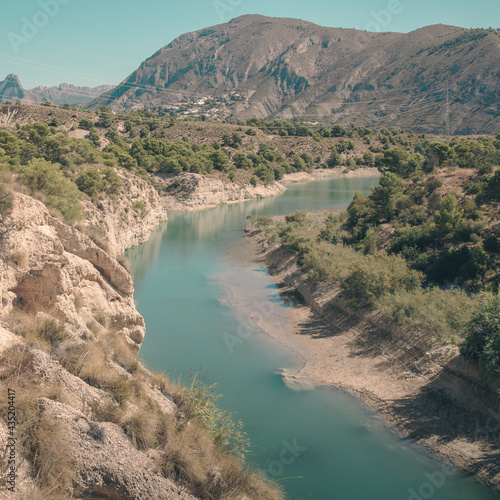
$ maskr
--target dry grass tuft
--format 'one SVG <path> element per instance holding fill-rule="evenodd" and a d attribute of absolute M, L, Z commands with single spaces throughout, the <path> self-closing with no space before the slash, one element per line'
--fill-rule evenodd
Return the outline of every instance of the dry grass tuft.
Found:
<path fill-rule="evenodd" d="M 189 426 L 178 432 L 176 436 L 169 440 L 165 448 L 160 461 L 158 465 L 161 471 L 166 477 L 174 480 L 184 485 L 193 491 L 199 488 L 206 481 L 208 473 L 206 459 L 207 450 L 200 449 L 198 445 L 199 429 L 194 426 Z"/>
<path fill-rule="evenodd" d="M 158 446 L 159 430 L 160 429 L 159 424 L 160 422 L 159 415 L 154 412 L 145 412 L 141 410 L 138 410 L 130 416 L 124 419 L 121 426 L 127 436 L 136 448 L 140 450 L 145 450 L 149 448 L 155 448 Z"/>
<path fill-rule="evenodd" d="M 108 402 L 106 403 L 95 401 L 91 406 L 91 411 L 93 419 L 99 422 L 109 422 L 117 424 L 120 424 L 122 417 L 123 411 L 117 403 Z"/>
<path fill-rule="evenodd" d="M 172 399 L 172 395 L 176 390 L 175 384 L 162 372 L 149 372 L 149 381 L 152 387 L 157 389 L 163 394 Z"/>
<path fill-rule="evenodd" d="M 54 491 L 54 488 L 45 487 L 41 487 L 34 485 L 33 487 L 23 493 L 22 500 L 67 500 L 68 498 L 67 494 L 65 493 Z"/>
<path fill-rule="evenodd" d="M 88 435 L 92 437 L 95 441 L 104 442 L 106 438 L 106 431 L 104 427 L 97 422 L 93 421 L 89 421 L 89 426 Z"/>
<path fill-rule="evenodd" d="M 168 440 L 158 464 L 159 469 L 164 476 L 180 483 L 187 487 L 193 495 L 199 498 L 211 500 L 220 499 L 231 499 L 243 497 L 265 500 L 279 500 L 283 498 L 282 490 L 261 475 L 245 467 L 241 459 L 218 449 L 202 427 L 194 424 L 190 424 L 179 431 L 173 438 Z"/>
<path fill-rule="evenodd" d="M 105 345 L 106 351 L 113 361 L 117 363 L 127 371 L 132 374 L 136 373 L 139 370 L 140 364 L 135 353 L 131 348 L 124 336 L 116 332 L 109 332 L 103 337 L 102 341 Z"/>
<path fill-rule="evenodd" d="M 111 393 L 115 398 L 119 404 L 123 404 L 134 396 L 134 388 L 126 376 L 120 376 L 110 363 L 107 355 L 102 345 L 98 342 L 94 342 L 89 344 L 75 345 L 68 348 L 60 360 L 64 368 L 90 385 Z"/>
<path fill-rule="evenodd" d="M 51 417 L 40 411 L 38 405 L 35 401 L 25 407 L 20 419 L 19 433 L 21 445 L 25 456 L 31 464 L 33 478 L 38 486 L 62 493 L 70 491 L 76 477 L 76 464 L 72 458 L 66 438 L 70 434 L 66 423 L 60 420 L 56 421 Z"/>
<path fill-rule="evenodd" d="M 27 266 L 29 262 L 29 254 L 27 250 L 23 248 L 19 247 L 16 247 L 12 249 L 11 254 L 14 259 L 16 263 L 19 267 L 23 268 L 27 267 Z"/>
<path fill-rule="evenodd" d="M 34 336 L 41 339 L 43 341 L 48 342 L 52 346 L 56 345 L 62 342 L 68 338 L 68 334 L 63 324 L 56 320 L 51 318 L 38 321 L 33 333 Z"/>
<path fill-rule="evenodd" d="M 131 267 L 129 259 L 123 256 L 117 259 L 120 265 L 130 273 L 131 269 Z"/>
<path fill-rule="evenodd" d="M 44 413 L 39 406 L 41 398 L 64 402 L 66 399 L 64 390 L 60 384 L 34 382 L 32 366 L 34 358 L 32 350 L 25 345 L 17 345 L 3 353 L 0 359 L 0 392 L 7 394 L 7 388 L 14 390 L 16 395 L 16 407 L 17 431 L 23 456 L 31 463 L 31 473 L 37 486 L 32 492 L 28 498 L 38 499 L 49 498 L 63 498 L 71 489 L 75 476 L 76 467 L 71 458 L 66 438 L 69 434 L 64 422 L 56 421 Z M 7 401 L 3 399 L 0 405 L 0 416 L 5 422 L 7 415 Z"/>
<path fill-rule="evenodd" d="M 24 345 L 16 345 L 11 348 L 4 351 L 0 357 L 0 381 L 10 382 L 18 384 L 22 380 L 28 378 L 31 371 L 33 359 L 33 354 L 27 346 L 23 344 Z"/>

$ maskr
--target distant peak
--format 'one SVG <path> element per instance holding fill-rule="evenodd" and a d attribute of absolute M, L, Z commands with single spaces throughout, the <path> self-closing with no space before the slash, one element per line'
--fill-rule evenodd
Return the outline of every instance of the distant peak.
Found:
<path fill-rule="evenodd" d="M 0 83 L 7 84 L 11 87 L 18 87 L 22 90 L 22 86 L 18 76 L 16 74 L 10 73 L 12 74 L 7 75 L 4 81 L 2 83 L 0 80 Z"/>
<path fill-rule="evenodd" d="M 18 82 L 20 82 L 19 78 L 16 74 L 12 73 L 8 75 L 7 76 L 5 79 L 10 81 L 14 80 Z"/>
<path fill-rule="evenodd" d="M 245 21 L 248 22 L 260 21 L 270 19 L 275 19 L 269 17 L 258 14 L 247 14 L 234 18 L 229 21 L 229 23 L 236 23 Z"/>

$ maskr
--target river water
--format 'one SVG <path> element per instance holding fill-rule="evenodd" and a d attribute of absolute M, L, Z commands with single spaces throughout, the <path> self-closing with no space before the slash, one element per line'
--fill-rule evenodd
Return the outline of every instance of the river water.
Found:
<path fill-rule="evenodd" d="M 359 177 L 324 180 L 290 186 L 280 197 L 222 206 L 197 212 L 171 212 L 168 222 L 155 231 L 149 242 L 127 252 L 132 267 L 138 310 L 146 318 L 147 334 L 140 354 L 149 368 L 162 370 L 173 376 L 188 379 L 191 371 L 201 370 L 208 384 L 217 383 L 217 391 L 223 395 L 219 406 L 235 413 L 236 418 L 243 421 L 252 445 L 248 459 L 285 487 L 288 499 L 341 500 L 417 500 L 431 498 L 435 500 L 479 500 L 500 499 L 499 494 L 446 464 L 385 427 L 380 419 L 355 398 L 339 390 L 328 388 L 307 389 L 286 384 L 281 374 L 283 370 L 296 368 L 302 360 L 292 351 L 275 342 L 258 326 L 263 320 L 274 330 L 285 329 L 287 305 L 281 301 L 276 287 L 263 266 L 233 259 L 234 248 L 245 249 L 243 230 L 248 214 L 268 216 L 347 205 L 357 189 L 367 194 L 379 179 Z"/>

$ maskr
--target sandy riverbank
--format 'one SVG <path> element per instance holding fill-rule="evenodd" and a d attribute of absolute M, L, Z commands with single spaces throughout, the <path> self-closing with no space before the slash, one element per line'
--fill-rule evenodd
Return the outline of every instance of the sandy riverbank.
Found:
<path fill-rule="evenodd" d="M 380 175 L 380 173 L 376 167 L 359 168 L 355 170 L 348 170 L 344 167 L 337 167 L 330 169 L 316 169 L 311 171 L 311 173 L 305 172 L 298 172 L 289 174 L 285 174 L 279 183 L 286 184 L 308 182 L 321 179 L 345 177 L 345 178 L 364 177 L 371 177 Z"/>
<path fill-rule="evenodd" d="M 282 372 L 285 382 L 294 388 L 311 388 L 317 386 L 335 386 L 359 397 L 370 407 L 382 415 L 386 423 L 412 439 L 496 488 L 500 488 L 500 454 L 498 447 L 500 424 L 498 398 L 474 384 L 475 372 L 459 357 L 456 346 L 441 346 L 428 350 L 393 331 L 384 330 L 374 313 L 353 314 L 348 310 L 338 290 L 316 288 L 307 284 L 302 278 L 294 257 L 281 250 L 269 248 L 262 234 L 256 231 L 249 234 L 254 243 L 252 260 L 266 265 L 282 296 L 295 299 L 293 307 L 288 309 L 284 326 L 280 329 L 272 326 L 272 321 L 261 317 L 258 326 L 279 343 L 294 351 L 300 362 L 296 368 Z M 250 256 L 248 248 L 244 255 Z"/>

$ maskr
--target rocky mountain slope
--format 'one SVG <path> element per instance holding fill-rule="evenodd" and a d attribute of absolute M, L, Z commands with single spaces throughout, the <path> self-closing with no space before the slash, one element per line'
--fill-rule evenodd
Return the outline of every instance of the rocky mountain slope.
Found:
<path fill-rule="evenodd" d="M 372 33 L 350 29 L 326 28 L 301 20 L 250 15 L 234 19 L 230 22 L 181 36 L 159 50 L 118 86 L 104 95 L 95 105 L 106 104 L 116 109 L 174 105 L 190 99 L 198 106 L 190 113 L 217 111 L 234 119 L 256 117 L 289 118 L 300 116 L 309 121 L 352 123 L 368 126 L 397 126 L 424 132 L 498 132 L 500 39 L 498 30 L 469 30 L 453 26 L 439 25 L 429 26 L 410 33 Z M 227 104 L 221 105 L 206 99 L 225 96 Z"/>
<path fill-rule="evenodd" d="M 0 102 L 10 101 L 15 102 L 19 100 L 25 104 L 40 104 L 47 101 L 57 105 L 64 104 L 68 104 L 72 105 L 79 104 L 85 104 L 95 100 L 103 93 L 110 90 L 114 87 L 109 85 L 104 85 L 93 88 L 89 87 L 81 87 L 63 83 L 58 86 L 48 87 L 39 86 L 29 90 L 24 89 L 17 75 L 11 73 L 0 84 Z"/>

